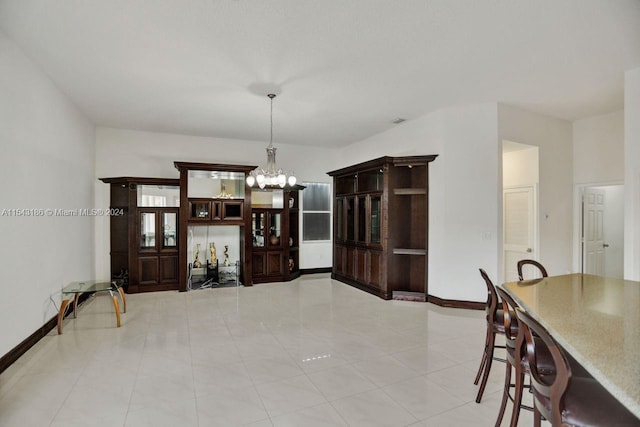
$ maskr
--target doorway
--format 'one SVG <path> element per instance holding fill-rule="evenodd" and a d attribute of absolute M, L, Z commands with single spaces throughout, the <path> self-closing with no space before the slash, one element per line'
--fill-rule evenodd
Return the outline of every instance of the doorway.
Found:
<path fill-rule="evenodd" d="M 522 259 L 539 259 L 538 214 L 537 206 L 538 202 L 539 158 L 538 147 L 509 141 L 503 141 L 503 251 L 504 281 L 514 281 L 518 279 L 517 270 L 517 262 Z"/>
<path fill-rule="evenodd" d="M 581 256 L 581 272 L 595 275 L 618 278 L 623 278 L 624 274 L 624 188 L 622 184 L 616 185 L 584 186 L 582 190 L 581 241 L 582 245 Z"/>

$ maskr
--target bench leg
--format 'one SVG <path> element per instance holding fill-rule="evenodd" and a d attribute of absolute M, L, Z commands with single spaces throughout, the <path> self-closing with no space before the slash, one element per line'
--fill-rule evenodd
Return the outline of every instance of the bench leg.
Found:
<path fill-rule="evenodd" d="M 120 327 L 121 325 L 120 313 L 118 300 L 114 293 L 111 291 L 109 291 L 112 299 L 116 316 L 117 323 L 117 327 Z"/>
<path fill-rule="evenodd" d="M 70 302 L 70 300 L 69 299 L 65 299 L 60 302 L 62 303 L 61 304 L 59 310 L 57 321 L 57 328 L 58 334 L 62 334 L 62 322 L 67 308 Z"/>

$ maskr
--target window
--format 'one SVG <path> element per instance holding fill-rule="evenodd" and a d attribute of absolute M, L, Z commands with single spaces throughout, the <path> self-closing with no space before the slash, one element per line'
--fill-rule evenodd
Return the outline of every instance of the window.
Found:
<path fill-rule="evenodd" d="M 303 209 L 303 241 L 326 241 L 330 240 L 331 232 L 331 212 L 330 208 L 331 194 L 331 188 L 329 183 L 303 183 L 307 187 L 302 191 L 303 199 L 302 207 Z"/>

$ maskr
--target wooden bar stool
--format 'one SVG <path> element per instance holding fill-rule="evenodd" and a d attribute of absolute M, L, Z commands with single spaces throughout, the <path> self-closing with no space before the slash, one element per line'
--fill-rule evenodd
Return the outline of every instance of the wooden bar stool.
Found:
<path fill-rule="evenodd" d="M 487 325 L 485 343 L 482 359 L 476 376 L 474 382 L 476 386 L 482 377 L 476 399 L 476 403 L 480 403 L 485 389 L 492 363 L 494 359 L 505 363 L 505 359 L 494 357 L 494 352 L 495 348 L 506 348 L 503 346 L 499 346 L 495 344 L 496 335 L 505 335 L 503 313 L 496 289 L 486 272 L 482 269 L 479 269 L 481 275 L 485 282 L 487 289 L 486 318 Z"/>

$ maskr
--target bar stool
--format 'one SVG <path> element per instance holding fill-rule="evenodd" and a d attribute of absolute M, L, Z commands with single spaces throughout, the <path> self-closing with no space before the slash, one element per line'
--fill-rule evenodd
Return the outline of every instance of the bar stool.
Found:
<path fill-rule="evenodd" d="M 533 408 L 522 404 L 523 391 L 525 387 L 525 375 L 529 375 L 529 366 L 523 350 L 524 336 L 518 324 L 516 309 L 520 307 L 506 291 L 498 287 L 497 292 L 501 300 L 504 316 L 505 341 L 506 345 L 506 368 L 504 388 L 499 414 L 495 426 L 500 426 L 505 412 L 507 400 L 512 400 L 513 404 L 510 426 L 515 427 L 518 421 L 521 408 L 533 411 Z M 554 364 L 550 353 L 542 350 L 536 360 L 537 369 L 542 375 L 554 375 Z M 511 384 L 511 377 L 512 369 L 515 370 L 515 384 Z M 513 397 L 509 392 L 513 387 Z M 541 346 L 541 350 L 545 347 Z"/>
<path fill-rule="evenodd" d="M 505 335 L 503 313 L 495 287 L 485 271 L 480 267 L 480 273 L 485 282 L 487 288 L 486 321 L 487 325 L 485 343 L 482 359 L 473 384 L 477 385 L 481 378 L 480 387 L 477 394 L 476 402 L 480 403 L 484 392 L 493 360 L 505 362 L 505 359 L 494 357 L 494 348 L 505 348 L 505 346 L 500 346 L 495 344 L 496 335 Z"/>
<path fill-rule="evenodd" d="M 573 425 L 608 426 L 640 426 L 640 420 L 618 401 L 596 380 L 572 375 L 572 369 L 568 359 L 563 350 L 544 327 L 523 310 L 518 309 L 519 328 L 524 338 L 524 351 L 529 365 L 534 404 L 534 426 L 540 427 L 542 418 L 551 422 L 552 426 Z M 555 375 L 544 375 L 537 369 L 536 360 L 543 348 L 551 354 L 555 370 Z"/>
<path fill-rule="evenodd" d="M 540 263 L 534 260 L 528 259 L 524 259 L 517 262 L 517 269 L 519 281 L 523 281 L 523 267 L 526 265 L 532 265 L 538 269 L 542 277 L 548 277 L 547 271 L 544 266 Z"/>

